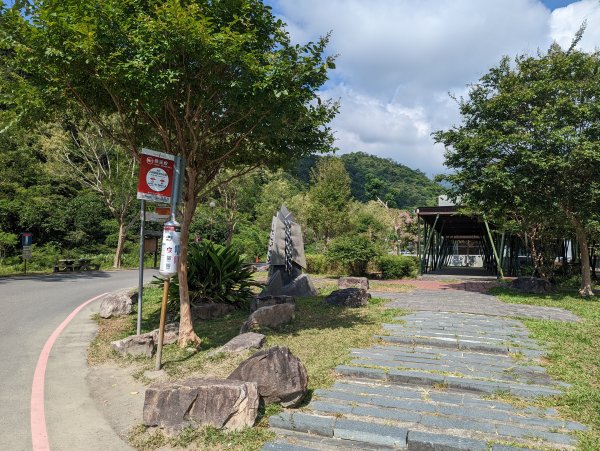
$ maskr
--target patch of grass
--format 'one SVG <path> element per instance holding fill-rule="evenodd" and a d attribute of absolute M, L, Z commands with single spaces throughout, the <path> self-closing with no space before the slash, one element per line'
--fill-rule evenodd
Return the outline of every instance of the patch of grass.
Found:
<path fill-rule="evenodd" d="M 378 281 L 370 280 L 369 283 L 370 290 L 382 292 L 407 292 L 412 290 L 416 287 L 409 282 L 404 282 L 400 280 L 382 281 Z"/>
<path fill-rule="evenodd" d="M 368 305 L 362 308 L 343 308 L 326 305 L 323 301 L 323 296 L 297 300 L 294 322 L 276 330 L 264 329 L 259 331 L 267 336 L 265 347 L 286 346 L 305 364 L 309 377 L 309 392 L 305 404 L 309 402 L 310 396 L 314 390 L 331 386 L 335 380 L 334 367 L 346 364 L 352 360 L 348 350 L 353 347 L 364 348 L 376 342 L 374 335 L 383 332 L 382 323 L 401 322 L 395 318 L 407 313 L 399 309 L 388 309 L 385 305 L 387 300 L 371 299 Z M 250 312 L 241 308 L 223 318 L 195 322 L 195 331 L 203 341 L 199 349 L 181 349 L 176 344 L 165 346 L 163 350 L 163 367 L 171 379 L 193 376 L 225 378 L 252 352 L 236 355 L 217 354 L 211 357 L 208 353 L 238 335 L 240 327 Z M 279 406 L 268 406 L 257 421 L 257 427 L 237 433 L 228 433 L 209 428 L 193 432 L 185 431 L 176 438 L 168 437 L 157 431 L 138 428 L 131 433 L 131 444 L 138 449 L 155 449 L 166 445 L 179 446 L 188 439 L 201 449 L 258 449 L 271 436 L 267 429 L 267 417 L 278 412 Z M 126 317 L 107 320 L 99 319 L 99 333 L 89 349 L 89 359 L 94 365 L 110 359 L 122 364 L 132 363 L 136 365 L 136 375 L 146 382 L 141 375 L 145 370 L 154 368 L 154 359 L 124 359 L 111 350 L 109 342 L 135 333 L 136 314 Z M 158 327 L 162 291 L 157 287 L 152 286 L 145 289 L 143 310 L 142 332 L 148 332 Z"/>
<path fill-rule="evenodd" d="M 541 401 L 545 407 L 557 407 L 564 416 L 587 425 L 590 429 L 584 432 L 577 432 L 580 450 L 598 450 L 600 441 L 600 301 L 597 297 L 585 299 L 572 292 L 561 292 L 550 295 L 531 295 L 514 292 L 506 288 L 494 288 L 491 292 L 503 301 L 509 303 L 546 306 L 564 308 L 579 316 L 582 320 L 576 323 L 545 320 L 521 319 L 531 332 L 532 337 L 543 343 L 549 349 L 549 353 L 543 364 L 553 378 L 569 383 L 571 387 L 565 390 L 564 395 L 546 398 Z"/>
<path fill-rule="evenodd" d="M 274 438 L 275 434 L 263 427 L 247 428 L 241 431 L 229 431 L 219 430 L 213 427 L 207 427 L 199 429 L 187 428 L 175 435 L 169 436 L 158 429 L 150 429 L 140 425 L 132 429 L 128 435 L 129 443 L 138 450 L 152 450 L 164 447 L 172 447 L 207 450 L 258 450 L 265 442 Z"/>

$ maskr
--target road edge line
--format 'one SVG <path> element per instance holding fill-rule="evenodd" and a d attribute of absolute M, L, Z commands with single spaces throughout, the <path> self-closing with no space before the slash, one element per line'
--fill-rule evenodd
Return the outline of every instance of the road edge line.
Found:
<path fill-rule="evenodd" d="M 89 304 L 109 293 L 103 293 L 84 302 L 72 311 L 52 333 L 44 345 L 37 362 L 32 383 L 30 407 L 30 420 L 32 444 L 33 451 L 50 451 L 45 415 L 45 377 L 46 369 L 50 353 L 55 342 L 62 332 L 78 313 Z"/>

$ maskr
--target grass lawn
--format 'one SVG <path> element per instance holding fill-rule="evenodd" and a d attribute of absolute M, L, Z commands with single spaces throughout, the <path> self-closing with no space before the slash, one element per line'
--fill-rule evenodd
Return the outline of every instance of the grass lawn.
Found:
<path fill-rule="evenodd" d="M 549 374 L 557 379 L 573 385 L 562 396 L 549 398 L 541 402 L 548 406 L 556 406 L 564 416 L 587 425 L 591 430 L 579 434 L 579 449 L 589 451 L 600 450 L 600 301 L 598 297 L 587 300 L 580 298 L 577 293 L 565 292 L 547 296 L 520 294 L 505 288 L 495 288 L 491 291 L 504 302 L 565 308 L 583 319 L 578 323 L 568 323 L 555 321 L 526 319 L 522 320 L 531 332 L 534 338 L 546 344 L 549 351 L 545 365 Z"/>
<path fill-rule="evenodd" d="M 404 313 L 396 309 L 385 309 L 383 300 L 373 299 L 366 308 L 346 309 L 326 306 L 320 297 L 297 300 L 295 319 L 292 323 L 278 330 L 261 330 L 267 337 L 266 347 L 278 345 L 288 347 L 306 366 L 309 376 L 309 392 L 304 404 L 309 403 L 313 390 L 330 386 L 335 380 L 334 367 L 350 362 L 349 347 L 367 347 L 375 341 L 373 335 L 383 332 L 380 324 L 394 322 L 394 318 Z M 220 355 L 208 357 L 210 351 L 224 344 L 239 333 L 239 328 L 250 313 L 246 310 L 238 310 L 223 318 L 207 321 L 198 321 L 195 325 L 196 331 L 203 341 L 200 349 L 182 349 L 175 345 L 164 346 L 163 355 L 164 370 L 174 379 L 195 376 L 227 377 L 249 354 L 230 356 Z M 172 446 L 195 446 L 201 449 L 259 449 L 272 435 L 267 428 L 267 417 L 278 410 L 278 406 L 269 406 L 255 427 L 239 433 L 228 433 L 209 428 L 197 431 L 188 430 L 174 438 L 169 438 L 156 431 L 148 431 L 142 426 L 137 427 L 130 435 L 131 444 L 138 449 L 155 449 L 168 444 Z M 88 354 L 89 363 L 93 365 L 109 360 L 136 365 L 136 375 L 143 379 L 143 371 L 154 368 L 154 360 L 144 359 L 126 359 L 116 354 L 110 347 L 110 342 L 135 333 L 135 314 L 128 317 L 104 320 L 99 318 L 99 333 L 91 345 Z M 161 293 L 159 288 L 151 287 L 144 290 L 143 333 L 158 327 Z"/>

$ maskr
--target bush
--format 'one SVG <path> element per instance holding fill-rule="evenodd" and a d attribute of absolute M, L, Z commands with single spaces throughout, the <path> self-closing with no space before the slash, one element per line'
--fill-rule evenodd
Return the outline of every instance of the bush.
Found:
<path fill-rule="evenodd" d="M 214 302 L 235 304 L 248 300 L 252 295 L 252 287 L 258 287 L 262 285 L 252 279 L 252 265 L 245 264 L 240 253 L 231 246 L 222 246 L 207 240 L 198 243 L 191 243 L 188 249 L 188 284 L 191 301 L 209 299 Z M 171 303 L 178 304 L 179 300 L 179 286 L 177 281 L 172 281 L 170 294 Z M 162 286 L 163 282 L 161 278 L 157 283 Z"/>
<path fill-rule="evenodd" d="M 380 272 L 383 279 L 398 279 L 410 277 L 415 277 L 417 273 L 418 267 L 414 257 L 398 255 L 388 255 L 380 257 L 377 261 L 377 267 Z"/>
<path fill-rule="evenodd" d="M 352 276 L 360 276 L 365 274 L 370 261 L 382 253 L 370 240 L 366 235 L 349 235 L 336 238 L 330 243 L 325 255 L 329 264 L 339 265 L 342 272 Z"/>
<path fill-rule="evenodd" d="M 306 261 L 307 265 L 306 272 L 313 274 L 336 274 L 340 269 L 338 264 L 332 262 L 327 259 L 326 255 L 322 254 L 306 254 Z"/>

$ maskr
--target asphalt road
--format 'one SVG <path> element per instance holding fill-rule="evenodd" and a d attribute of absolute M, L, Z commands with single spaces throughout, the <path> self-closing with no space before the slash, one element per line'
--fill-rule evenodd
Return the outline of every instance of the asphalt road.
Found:
<path fill-rule="evenodd" d="M 19 277 L 0 278 L 0 450 L 31 450 L 30 405 L 32 380 L 37 360 L 46 341 L 52 333 L 74 309 L 85 301 L 102 293 L 130 287 L 137 286 L 138 270 L 113 272 L 91 272 Z M 145 282 L 150 281 L 153 270 L 146 270 L 145 275 Z M 64 377 L 77 378 L 76 374 L 65 374 Z M 51 360 L 56 349 L 49 354 Z M 48 417 L 46 421 L 56 421 Z"/>

